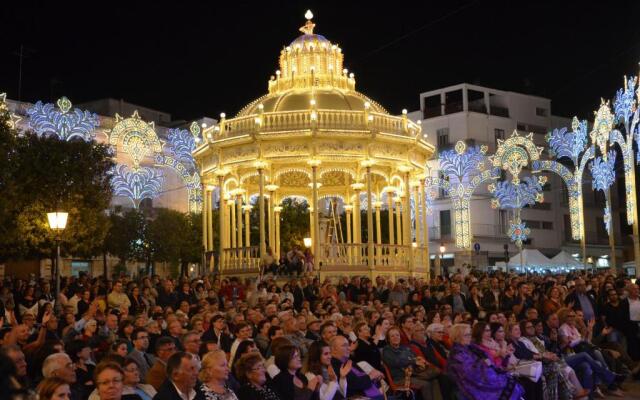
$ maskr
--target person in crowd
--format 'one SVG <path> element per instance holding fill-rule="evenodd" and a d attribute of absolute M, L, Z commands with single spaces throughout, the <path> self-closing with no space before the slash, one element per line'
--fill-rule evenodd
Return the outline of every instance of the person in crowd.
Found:
<path fill-rule="evenodd" d="M 176 351 L 175 343 L 171 337 L 160 337 L 156 344 L 156 353 L 155 362 L 146 374 L 145 379 L 146 383 L 150 384 L 158 391 L 167 377 L 167 363 L 169 359 Z"/>
<path fill-rule="evenodd" d="M 310 381 L 306 377 L 301 370 L 302 366 L 301 351 L 292 344 L 280 346 L 274 354 L 275 365 L 280 369 L 280 373 L 273 378 L 273 388 L 282 400 L 309 400 L 318 386 L 320 378 L 317 377 Z"/>
<path fill-rule="evenodd" d="M 37 385 L 36 391 L 39 397 L 39 400 L 71 400 L 71 391 L 70 386 L 64 379 L 55 377 L 51 377 L 43 380 Z"/>
<path fill-rule="evenodd" d="M 112 291 L 108 294 L 107 300 L 109 307 L 111 307 L 118 310 L 122 308 L 129 310 L 131 303 L 128 296 L 123 290 L 123 286 L 122 282 L 118 280 L 113 285 Z"/>
<path fill-rule="evenodd" d="M 157 392 L 155 388 L 148 384 L 141 383 L 141 374 L 140 369 L 136 360 L 130 357 L 126 357 L 122 366 L 123 372 L 123 395 L 135 395 L 139 396 L 141 400 L 152 400 Z"/>
<path fill-rule="evenodd" d="M 202 360 L 202 367 L 199 373 L 199 380 L 201 381 L 200 390 L 203 393 L 206 400 L 238 400 L 237 396 L 230 388 L 228 384 L 230 368 L 223 350 L 215 350 L 206 354 Z"/>
<path fill-rule="evenodd" d="M 456 324 L 451 327 L 450 334 L 453 344 L 447 361 L 447 372 L 451 379 L 456 382 L 459 391 L 465 399 L 489 399 L 496 398 L 514 400 L 518 400 L 524 395 L 524 391 L 514 376 L 495 367 L 492 362 L 484 352 L 471 345 L 472 334 L 470 324 Z"/>
<path fill-rule="evenodd" d="M 140 380 L 143 384 L 145 381 L 145 377 L 155 362 L 155 357 L 147 352 L 150 342 L 149 340 L 150 336 L 145 328 L 137 328 L 132 332 L 131 337 L 133 344 L 133 348 L 127 356 L 136 361 L 138 367 Z"/>
<path fill-rule="evenodd" d="M 191 354 L 184 352 L 176 352 L 168 358 L 166 365 L 166 375 L 167 377 L 157 391 L 154 400 L 163 400 L 186 399 L 202 398 L 201 388 L 197 386 L 198 374 L 196 363 Z"/>
<path fill-rule="evenodd" d="M 385 346 L 380 347 L 371 341 L 371 329 L 366 322 L 361 322 L 356 325 L 355 330 L 357 337 L 356 346 L 352 358 L 356 363 L 358 362 L 365 361 L 374 368 L 380 371 L 382 370 L 381 356 L 380 349 Z"/>
<path fill-rule="evenodd" d="M 346 376 L 347 382 L 347 397 L 356 396 L 363 396 L 378 400 L 383 399 L 383 394 L 377 384 L 384 376 L 380 371 L 373 369 L 367 373 L 354 363 Z M 337 335 L 332 338 L 330 343 L 331 353 L 331 365 L 335 371 L 344 367 L 346 363 L 350 361 L 349 357 L 350 353 L 350 346 L 348 340 L 343 336 Z"/>
<path fill-rule="evenodd" d="M 266 369 L 262 357 L 256 353 L 249 353 L 241 356 L 235 367 L 235 374 L 239 379 L 241 386 L 237 391 L 237 396 L 239 400 L 254 400 L 258 399 L 269 400 L 282 400 L 276 391 L 272 387 L 270 382 L 267 382 Z"/>
<path fill-rule="evenodd" d="M 305 366 L 305 376 L 309 382 L 320 377 L 318 380 L 320 384 L 318 391 L 319 400 L 331 400 L 335 398 L 344 399 L 347 393 L 346 386 L 347 384 L 346 377 L 352 366 L 352 360 L 347 361 L 338 372 L 338 376 L 331 365 L 331 353 L 329 345 L 322 341 L 316 341 L 311 344 Z"/>
<path fill-rule="evenodd" d="M 94 378 L 96 383 L 98 398 L 101 400 L 121 400 L 123 396 L 124 380 L 124 373 L 120 364 L 110 361 L 106 361 L 97 365 L 94 374 Z M 130 397 L 130 400 L 138 399 L 137 395 Z"/>

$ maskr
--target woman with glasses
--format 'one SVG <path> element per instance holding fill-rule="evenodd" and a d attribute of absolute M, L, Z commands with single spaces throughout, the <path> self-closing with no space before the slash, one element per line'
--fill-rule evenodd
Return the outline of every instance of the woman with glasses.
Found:
<path fill-rule="evenodd" d="M 444 330 L 444 325 L 435 322 L 427 326 L 426 332 L 427 334 L 425 342 L 426 350 L 426 354 L 424 354 L 427 360 L 432 364 L 442 369 L 446 369 L 447 359 L 449 352 L 448 348 L 443 344 Z"/>
<path fill-rule="evenodd" d="M 250 353 L 242 356 L 237 362 L 235 366 L 235 372 L 242 384 L 237 393 L 239 400 L 282 400 L 278 394 L 271 388 L 271 385 L 267 384 L 266 371 L 262 357 L 257 353 Z"/>
<path fill-rule="evenodd" d="M 202 367 L 199 374 L 199 378 L 202 383 L 200 389 L 207 400 L 238 400 L 235 393 L 228 387 L 229 373 L 229 367 L 225 353 L 221 350 L 215 350 L 206 354 L 202 360 Z M 258 400 L 256 398 L 252 400 Z"/>
<path fill-rule="evenodd" d="M 276 392 L 282 400 L 309 400 L 315 392 L 321 378 L 317 377 L 309 381 L 301 371 L 302 363 L 300 350 L 295 345 L 285 345 L 278 348 L 274 351 L 274 358 L 275 364 L 281 371 L 273 379 L 273 386 Z"/>
<path fill-rule="evenodd" d="M 457 324 L 451 327 L 450 334 L 453 344 L 447 364 L 447 373 L 451 379 L 455 381 L 459 390 L 459 398 L 468 400 L 477 399 L 493 399 L 518 400 L 524 395 L 524 391 L 514 376 L 495 367 L 488 356 L 475 346 L 471 346 L 471 327 L 467 324 Z"/>
<path fill-rule="evenodd" d="M 140 383 L 140 371 L 138 363 L 133 358 L 126 358 L 123 365 L 123 395 L 138 395 L 143 400 L 152 400 L 157 392 L 154 387 L 148 384 L 144 384 Z"/>
<path fill-rule="evenodd" d="M 66 345 L 66 352 L 74 363 L 76 368 L 76 382 L 74 385 L 74 391 L 81 391 L 81 398 L 92 392 L 95 387 L 93 378 L 95 367 L 91 358 L 91 348 L 88 343 L 82 340 L 75 340 Z"/>
<path fill-rule="evenodd" d="M 94 375 L 96 385 L 98 394 L 100 400 L 121 400 L 122 396 L 123 388 L 124 373 L 120 365 L 114 362 L 101 362 L 96 368 Z"/>

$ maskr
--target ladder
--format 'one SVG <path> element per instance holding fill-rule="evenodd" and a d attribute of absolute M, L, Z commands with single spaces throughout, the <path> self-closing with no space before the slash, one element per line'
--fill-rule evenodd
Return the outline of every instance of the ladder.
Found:
<path fill-rule="evenodd" d="M 342 230 L 340 217 L 337 213 L 337 200 L 333 197 L 329 202 L 330 212 L 327 230 L 326 229 L 325 243 L 329 245 L 329 251 L 332 256 L 345 256 L 346 250 L 342 245 L 344 241 Z"/>

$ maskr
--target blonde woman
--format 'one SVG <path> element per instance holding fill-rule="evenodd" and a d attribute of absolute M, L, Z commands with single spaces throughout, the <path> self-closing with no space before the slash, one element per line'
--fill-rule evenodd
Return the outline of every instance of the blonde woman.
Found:
<path fill-rule="evenodd" d="M 227 381 L 229 377 L 229 366 L 224 351 L 220 350 L 215 350 L 206 354 L 202 360 L 202 366 L 199 374 L 199 378 L 202 383 L 201 390 L 207 400 L 238 400 L 235 394 L 227 385 Z"/>

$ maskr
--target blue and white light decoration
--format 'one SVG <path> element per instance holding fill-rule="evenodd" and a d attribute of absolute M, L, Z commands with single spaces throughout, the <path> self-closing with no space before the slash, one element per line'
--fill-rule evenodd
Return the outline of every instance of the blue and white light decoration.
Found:
<path fill-rule="evenodd" d="M 195 171 L 195 162 L 192 153 L 195 149 L 197 144 L 195 140 L 199 138 L 189 131 L 185 129 L 174 128 L 167 131 L 167 144 L 169 153 L 189 169 Z M 197 123 L 193 124 L 197 127 Z"/>
<path fill-rule="evenodd" d="M 610 201 L 608 194 L 608 190 L 615 181 L 615 162 L 616 154 L 615 150 L 609 150 L 606 159 L 598 155 L 589 166 L 593 177 L 592 184 L 593 190 L 600 190 L 605 193 L 606 203 L 604 211 L 604 221 L 607 232 L 610 236 L 611 232 L 611 224 Z"/>
<path fill-rule="evenodd" d="M 494 208 L 513 210 L 515 214 L 514 218 L 510 220 L 510 226 L 507 232 L 511 240 L 515 243 L 518 248 L 522 248 L 523 242 L 527 240 L 530 230 L 521 219 L 520 213 L 522 208 L 533 205 L 537 202 L 542 202 L 544 198 L 542 193 L 543 185 L 547 183 L 547 178 L 543 176 L 536 177 L 528 176 L 516 183 L 512 181 L 500 181 L 494 184 L 488 185 L 488 191 L 494 195 L 491 205 Z"/>
<path fill-rule="evenodd" d="M 164 176 L 162 170 L 152 167 L 140 167 L 136 169 L 132 169 L 123 164 L 117 164 L 113 170 L 111 183 L 114 195 L 128 198 L 132 201 L 135 208 L 138 208 L 141 201 L 146 198 L 153 199 L 158 197 L 161 192 L 164 181 Z"/>
<path fill-rule="evenodd" d="M 456 247 L 466 249 L 471 248 L 470 201 L 473 192 L 482 182 L 496 178 L 500 171 L 496 168 L 485 169 L 485 161 L 487 146 L 475 146 L 467 147 L 463 141 L 458 141 L 453 150 L 441 151 L 439 155 L 439 165 L 440 173 L 446 178 L 429 178 L 427 184 L 427 191 L 439 188 L 445 191 L 451 198 L 454 211 L 455 237 Z"/>
<path fill-rule="evenodd" d="M 43 103 L 39 101 L 32 107 L 27 110 L 27 114 L 29 117 L 29 126 L 38 136 L 55 136 L 62 140 L 68 141 L 74 139 L 80 139 L 88 142 L 95 139 L 95 131 L 100 123 L 99 118 L 97 114 L 75 108 L 72 109 L 72 104 L 67 97 L 62 97 L 56 101 L 57 108 L 53 103 Z"/>

